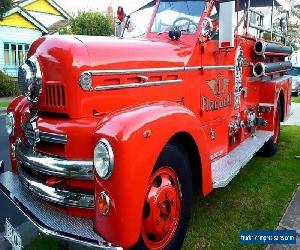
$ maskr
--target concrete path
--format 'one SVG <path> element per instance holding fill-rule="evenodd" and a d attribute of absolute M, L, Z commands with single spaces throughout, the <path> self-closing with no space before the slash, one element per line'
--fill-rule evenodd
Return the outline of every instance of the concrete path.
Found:
<path fill-rule="evenodd" d="M 0 102 L 11 102 L 14 98 L 15 97 L 0 97 Z"/>
<path fill-rule="evenodd" d="M 300 126 L 300 104 L 298 103 L 292 103 L 292 114 L 288 120 L 284 123 L 282 124 L 285 125 L 293 125 Z"/>
<path fill-rule="evenodd" d="M 10 102 L 8 103 L 13 102 L 11 101 L 15 98 L 13 97 L 0 97 L 0 103 L 3 102 Z M 0 107 L 0 114 L 6 113 L 6 108 L 4 108 Z"/>
<path fill-rule="evenodd" d="M 286 211 L 277 228 L 277 230 L 296 230 L 297 234 L 297 241 L 296 245 L 268 245 L 267 250 L 288 249 L 299 250 L 300 248 L 300 187 L 299 187 L 288 207 Z"/>

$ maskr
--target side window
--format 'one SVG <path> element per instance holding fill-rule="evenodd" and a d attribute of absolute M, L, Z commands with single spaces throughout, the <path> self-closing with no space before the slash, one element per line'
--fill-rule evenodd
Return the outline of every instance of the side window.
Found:
<path fill-rule="evenodd" d="M 10 65 L 10 55 L 9 51 L 10 51 L 9 49 L 10 45 L 6 43 L 4 45 L 4 60 L 5 66 L 6 66 Z"/>
<path fill-rule="evenodd" d="M 23 64 L 24 62 L 25 57 L 29 48 L 29 45 L 27 44 L 20 44 L 8 43 L 4 43 L 4 57 L 5 67 L 15 68 Z"/>
<path fill-rule="evenodd" d="M 211 12 L 210 18 L 213 25 L 213 29 L 211 37 L 211 40 L 218 40 L 219 34 L 219 15 L 218 11 L 219 3 L 216 3 L 216 4 L 213 8 Z"/>

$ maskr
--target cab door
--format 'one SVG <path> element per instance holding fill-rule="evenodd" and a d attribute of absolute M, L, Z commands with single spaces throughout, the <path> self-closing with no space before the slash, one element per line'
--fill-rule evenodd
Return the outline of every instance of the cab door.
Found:
<path fill-rule="evenodd" d="M 211 159 L 214 160 L 226 154 L 230 150 L 229 131 L 230 125 L 234 119 L 239 119 L 240 107 L 241 78 L 242 72 L 241 73 L 242 50 L 238 45 L 236 40 L 232 39 L 230 46 L 226 46 L 225 48 L 221 48 L 220 43 L 221 43 L 220 36 L 221 23 L 217 20 L 221 14 L 217 10 L 212 12 L 211 19 L 214 23 L 219 24 L 219 27 L 214 27 L 210 37 L 205 42 L 201 42 L 201 56 L 203 71 L 200 93 L 200 114 L 206 133 L 210 139 Z"/>

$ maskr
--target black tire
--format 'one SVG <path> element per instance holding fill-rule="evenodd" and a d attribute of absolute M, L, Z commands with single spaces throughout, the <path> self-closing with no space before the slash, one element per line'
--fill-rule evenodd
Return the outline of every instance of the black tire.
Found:
<path fill-rule="evenodd" d="M 180 249 L 184 240 L 187 230 L 190 218 L 191 213 L 193 188 L 191 171 L 189 159 L 184 149 L 180 145 L 174 144 L 167 144 L 161 153 L 157 161 L 153 170 L 152 175 L 161 167 L 168 166 L 174 170 L 177 175 L 178 180 L 180 184 L 182 197 L 182 204 L 180 218 L 175 232 L 173 237 L 165 248 L 166 250 Z M 143 240 L 142 236 L 140 236 L 139 240 L 133 249 L 148 249 L 145 244 Z"/>
<path fill-rule="evenodd" d="M 281 113 L 281 104 L 279 100 L 278 101 L 277 106 L 277 110 L 276 111 L 279 118 L 277 122 L 279 123 L 278 126 L 278 137 L 275 143 L 274 139 L 274 135 L 267 143 L 266 141 L 265 145 L 260 149 L 259 154 L 260 156 L 269 157 L 270 157 L 276 154 L 277 153 L 279 140 L 280 135 L 280 131 Z"/>

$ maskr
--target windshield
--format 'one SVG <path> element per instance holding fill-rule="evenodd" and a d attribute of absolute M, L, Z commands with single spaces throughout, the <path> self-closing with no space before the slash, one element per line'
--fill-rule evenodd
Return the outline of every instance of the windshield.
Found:
<path fill-rule="evenodd" d="M 145 34 L 146 32 L 154 10 L 155 5 L 155 1 L 148 1 L 149 3 L 142 7 L 137 11 L 130 15 L 130 21 L 127 29 L 125 29 L 124 36 L 124 37 L 128 38 L 132 38 L 141 36 Z"/>
<path fill-rule="evenodd" d="M 203 0 L 177 1 L 179 0 L 168 1 L 162 0 L 159 5 L 157 13 L 152 27 L 150 32 L 155 32 L 160 33 L 167 32 L 171 30 L 176 27 L 180 29 L 183 33 L 188 34 L 193 34 L 196 32 L 201 15 L 205 9 L 207 3 Z"/>

